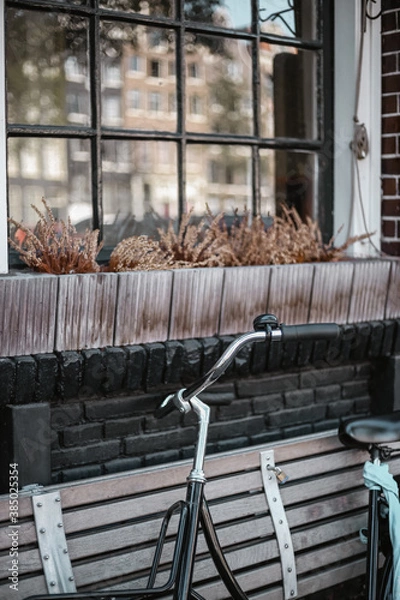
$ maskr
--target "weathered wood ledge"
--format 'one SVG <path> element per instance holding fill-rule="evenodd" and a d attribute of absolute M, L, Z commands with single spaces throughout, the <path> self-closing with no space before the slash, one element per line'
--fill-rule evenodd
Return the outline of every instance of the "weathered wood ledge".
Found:
<path fill-rule="evenodd" d="M 340 324 L 400 318 L 400 261 L 388 259 L 365 259 L 331 263 L 315 263 L 290 265 L 225 268 L 187 269 L 168 271 L 75 274 L 59 276 L 20 271 L 0 276 L 0 356 L 14 356 L 68 350 L 75 350 L 219 335 L 235 334 L 251 329 L 254 316 L 264 312 L 275 313 L 281 322 L 289 323 L 334 321 Z"/>

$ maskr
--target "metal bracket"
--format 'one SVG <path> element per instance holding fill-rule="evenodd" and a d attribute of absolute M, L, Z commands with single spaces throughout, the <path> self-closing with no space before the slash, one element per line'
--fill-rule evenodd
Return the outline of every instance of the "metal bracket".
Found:
<path fill-rule="evenodd" d="M 367 130 L 364 124 L 356 123 L 354 127 L 354 132 L 353 139 L 350 145 L 357 159 L 362 160 L 368 155 L 369 151 L 369 142 Z"/>
<path fill-rule="evenodd" d="M 274 450 L 268 450 L 260 453 L 261 471 L 265 493 L 275 531 L 281 559 L 282 577 L 283 583 L 284 599 L 289 600 L 297 596 L 297 580 L 295 558 L 291 535 L 280 493 L 276 471 L 281 471 L 275 465 Z"/>
<path fill-rule="evenodd" d="M 55 492 L 32 495 L 32 503 L 40 555 L 42 560 L 43 570 L 49 594 L 57 594 L 71 592 L 76 592 L 76 588 L 67 546 L 62 517 L 61 500 L 60 493 L 56 490 Z"/>

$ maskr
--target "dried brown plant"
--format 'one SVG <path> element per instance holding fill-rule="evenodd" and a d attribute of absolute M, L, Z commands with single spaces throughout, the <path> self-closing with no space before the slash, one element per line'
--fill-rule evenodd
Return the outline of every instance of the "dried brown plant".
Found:
<path fill-rule="evenodd" d="M 11 218 L 9 222 L 15 226 L 15 231 L 22 232 L 23 241 L 18 241 L 14 235 L 14 239 L 9 238 L 10 245 L 18 252 L 21 259 L 32 269 L 36 271 L 54 274 L 62 274 L 96 272 L 100 270 L 96 258 L 102 246 L 98 241 L 99 231 L 86 230 L 83 235 L 78 234 L 70 219 L 66 222 L 55 218 L 51 209 L 43 197 L 42 201 L 46 212 L 41 211 L 33 204 L 32 209 L 40 216 L 34 231 L 24 225 Z"/>
<path fill-rule="evenodd" d="M 161 248 L 158 242 L 151 240 L 148 236 L 143 235 L 139 236 L 134 236 L 124 239 L 116 246 L 111 255 L 108 268 L 109 271 L 117 272 L 139 270 L 160 270 L 173 268 L 172 262 Z"/>
<path fill-rule="evenodd" d="M 170 223 L 166 232 L 159 229 L 160 239 L 160 247 L 173 262 L 176 268 L 189 267 L 210 267 L 225 266 L 230 260 L 231 251 L 227 241 L 227 234 L 226 229 L 222 225 L 224 215 L 222 214 L 213 217 L 207 206 L 207 212 L 206 217 L 197 224 L 190 224 L 190 220 L 192 216 L 193 209 L 184 215 L 178 233 L 174 232 L 173 222 Z"/>
<path fill-rule="evenodd" d="M 279 264 L 292 264 L 308 262 L 330 262 L 343 260 L 348 247 L 354 243 L 370 237 L 369 233 L 350 238 L 341 246 L 335 247 L 333 237 L 326 245 L 323 241 L 321 231 L 317 222 L 308 217 L 303 222 L 296 209 L 281 205 L 281 216 L 275 216 L 272 225 L 267 228 L 260 216 L 251 218 L 249 213 L 246 209 L 243 217 L 232 226 L 228 239 L 233 258 L 232 266 Z"/>

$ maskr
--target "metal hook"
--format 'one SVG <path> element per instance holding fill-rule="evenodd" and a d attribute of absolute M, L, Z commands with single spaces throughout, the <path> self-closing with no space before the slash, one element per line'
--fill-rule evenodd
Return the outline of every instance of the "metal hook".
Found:
<path fill-rule="evenodd" d="M 379 18 L 382 14 L 382 8 L 377 15 L 373 16 L 368 13 L 368 2 L 372 2 L 372 3 L 376 4 L 376 0 L 366 0 L 365 13 L 366 17 L 371 20 L 375 20 Z"/>

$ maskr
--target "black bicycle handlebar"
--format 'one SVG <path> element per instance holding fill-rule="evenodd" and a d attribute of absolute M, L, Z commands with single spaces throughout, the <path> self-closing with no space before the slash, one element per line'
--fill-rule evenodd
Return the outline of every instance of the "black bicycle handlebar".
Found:
<path fill-rule="evenodd" d="M 336 323 L 318 323 L 295 325 L 278 324 L 278 319 L 274 315 L 266 314 L 257 316 L 253 323 L 255 331 L 244 334 L 232 342 L 215 364 L 206 374 L 187 388 L 167 397 L 155 411 L 155 417 L 162 418 L 177 408 L 185 413 L 185 402 L 196 396 L 207 388 L 222 375 L 243 346 L 251 342 L 259 341 L 284 342 L 291 342 L 327 340 L 336 340 L 342 332 Z"/>
<path fill-rule="evenodd" d="M 334 323 L 315 323 L 311 324 L 291 325 L 280 325 L 281 335 L 281 342 L 304 341 L 331 340 L 339 339 L 340 334 L 340 329 L 338 325 Z"/>
<path fill-rule="evenodd" d="M 154 414 L 155 418 L 160 419 L 164 418 L 165 417 L 169 414 L 173 412 L 176 408 L 175 404 L 174 404 L 172 395 L 171 395 L 167 397 L 166 397 L 160 405 L 155 409 Z"/>

